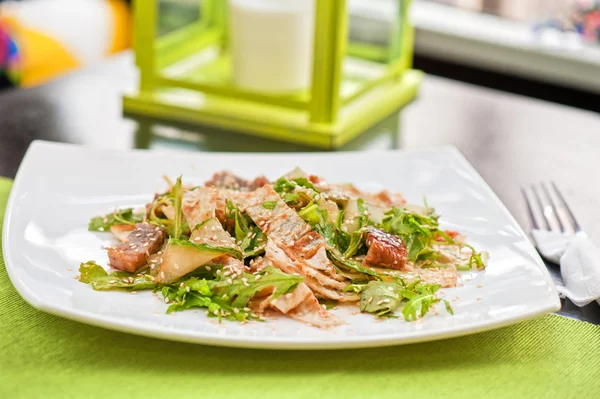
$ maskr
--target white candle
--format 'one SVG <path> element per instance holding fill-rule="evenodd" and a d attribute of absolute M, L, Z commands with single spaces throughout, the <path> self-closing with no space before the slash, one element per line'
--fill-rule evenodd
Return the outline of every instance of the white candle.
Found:
<path fill-rule="evenodd" d="M 313 44 L 314 40 L 314 0 L 229 0 L 229 27 L 234 83 L 241 88 L 265 92 L 290 92 L 308 88 L 312 77 Z"/>

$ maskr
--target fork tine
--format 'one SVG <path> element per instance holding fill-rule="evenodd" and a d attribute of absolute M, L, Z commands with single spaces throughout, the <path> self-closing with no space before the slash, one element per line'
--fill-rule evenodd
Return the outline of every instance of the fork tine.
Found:
<path fill-rule="evenodd" d="M 563 208 L 569 219 L 576 233 L 582 232 L 581 228 L 570 208 L 562 195 L 561 191 L 560 191 L 553 180 L 550 183 L 557 197 L 560 202 L 560 206 Z"/>
<path fill-rule="evenodd" d="M 561 230 L 560 225 L 557 221 L 556 212 L 554 208 L 550 202 L 549 198 L 546 197 L 546 193 L 541 189 L 539 185 L 532 185 L 532 189 L 534 193 L 537 200 L 538 205 L 545 220 L 546 224 L 548 230 L 555 232 L 560 232 Z"/>
<path fill-rule="evenodd" d="M 552 195 L 548 189 L 547 184 L 542 182 L 540 185 L 545 194 L 546 197 L 549 202 L 549 206 L 550 206 L 560 229 L 564 234 L 567 230 L 565 223 L 563 223 L 562 217 L 564 215 L 556 198 Z"/>
<path fill-rule="evenodd" d="M 521 186 L 521 191 L 525 201 L 530 221 L 531 224 L 533 229 L 540 230 L 540 227 L 535 216 L 531 202 L 529 197 L 525 188 Z"/>

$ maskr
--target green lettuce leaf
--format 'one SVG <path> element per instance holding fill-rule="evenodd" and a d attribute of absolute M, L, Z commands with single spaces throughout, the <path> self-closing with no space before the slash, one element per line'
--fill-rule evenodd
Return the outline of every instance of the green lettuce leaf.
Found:
<path fill-rule="evenodd" d="M 153 289 L 157 287 L 157 283 L 154 281 L 154 277 L 145 271 L 134 273 L 130 273 L 119 271 L 108 273 L 103 268 L 92 261 L 89 261 L 81 264 L 79 269 L 80 275 L 79 280 L 84 283 L 91 285 L 94 290 L 107 290 L 122 289 L 132 291 Z"/>
<path fill-rule="evenodd" d="M 90 231 L 105 232 L 110 230 L 110 227 L 116 224 L 121 224 L 134 225 L 143 221 L 145 215 L 134 213 L 132 208 L 125 208 L 127 209 L 116 210 L 112 213 L 104 216 L 98 216 L 91 219 L 88 225 L 88 230 Z"/>
<path fill-rule="evenodd" d="M 166 303 L 171 303 L 167 313 L 185 310 L 190 308 L 199 307 L 207 309 L 209 316 L 214 316 L 231 320 L 243 321 L 258 318 L 247 307 L 251 299 L 265 288 L 274 287 L 272 299 L 292 291 L 304 280 L 301 276 L 288 275 L 272 267 L 268 267 L 259 274 L 260 278 L 256 280 L 256 275 L 245 273 L 234 280 L 221 275 L 215 280 L 206 280 L 193 277 L 178 285 L 163 287 L 161 292 Z"/>
<path fill-rule="evenodd" d="M 277 205 L 277 201 L 266 201 L 262 203 L 262 207 L 266 209 L 271 210 L 275 209 L 276 205 Z"/>
<path fill-rule="evenodd" d="M 299 211 L 298 215 L 304 220 L 316 231 L 323 236 L 329 246 L 334 247 L 336 243 L 336 227 L 332 224 L 328 222 L 328 211 L 319 208 L 317 204 L 311 202 Z"/>
<path fill-rule="evenodd" d="M 380 317 L 393 315 L 393 311 L 399 307 L 404 297 L 401 293 L 403 287 L 396 282 L 370 281 L 362 291 L 360 295 L 360 308 L 361 312 L 373 313 Z"/>
<path fill-rule="evenodd" d="M 249 216 L 242 212 L 230 201 L 227 202 L 228 216 L 229 219 L 233 219 L 234 229 L 232 234 L 236 240 L 245 257 L 251 257 L 259 255 L 263 253 L 267 240 L 266 236 L 262 231 L 252 220 Z"/>

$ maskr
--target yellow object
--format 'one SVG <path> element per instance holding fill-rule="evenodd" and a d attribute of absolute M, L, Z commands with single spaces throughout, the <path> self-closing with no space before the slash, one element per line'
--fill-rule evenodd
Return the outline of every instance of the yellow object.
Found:
<path fill-rule="evenodd" d="M 0 5 L 0 21 L 7 24 L 17 44 L 19 56 L 18 71 L 21 86 L 28 87 L 43 83 L 64 72 L 96 62 L 109 55 L 127 48 L 131 45 L 131 26 L 128 6 L 121 0 L 46 0 L 30 2 L 11 2 Z"/>
<path fill-rule="evenodd" d="M 20 55 L 20 70 L 21 78 L 20 85 L 24 87 L 31 87 L 42 83 L 61 73 L 78 67 L 80 64 L 69 52 L 63 45 L 52 38 L 40 32 L 22 25 L 11 19 L 6 20 L 12 30 L 17 36 L 21 50 Z"/>

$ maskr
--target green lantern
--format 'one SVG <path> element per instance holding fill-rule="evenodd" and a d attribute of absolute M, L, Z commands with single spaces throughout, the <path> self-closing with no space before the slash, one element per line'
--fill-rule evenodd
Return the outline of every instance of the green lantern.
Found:
<path fill-rule="evenodd" d="M 235 0 L 201 0 L 200 20 L 157 38 L 158 0 L 137 0 L 134 4 L 135 22 L 135 55 L 140 74 L 139 92 L 124 97 L 124 108 L 127 113 L 216 127 L 276 140 L 291 142 L 327 149 L 337 148 L 400 109 L 415 97 L 423 74 L 412 69 L 414 30 L 406 18 L 410 0 L 398 0 L 396 18 L 389 43 L 381 46 L 348 41 L 348 13 L 346 0 L 314 0 L 312 27 L 310 77 L 307 87 L 284 91 L 262 90 L 256 87 L 248 88 L 234 80 L 234 64 L 243 68 L 245 59 L 234 59 L 237 53 L 232 50 L 232 39 L 240 41 L 245 35 L 232 35 L 241 23 L 233 17 L 229 3 Z M 265 57 L 265 63 L 273 58 Z"/>

